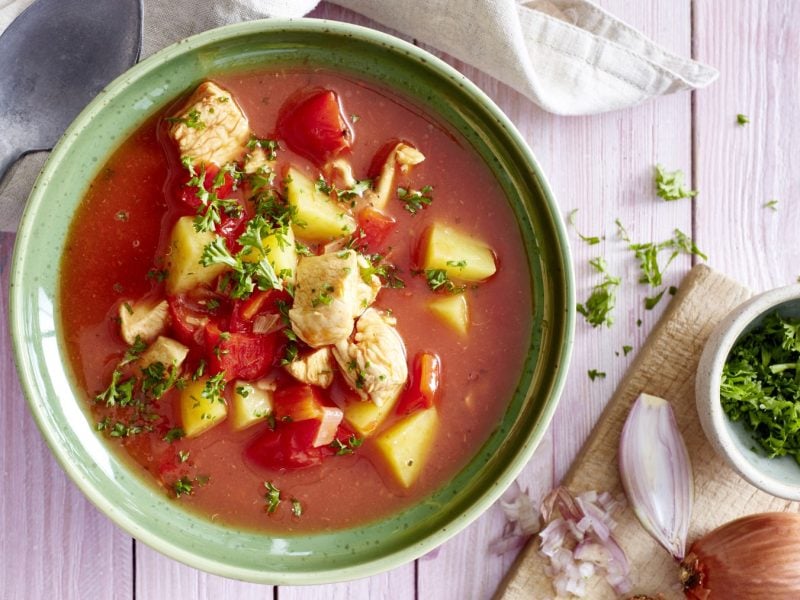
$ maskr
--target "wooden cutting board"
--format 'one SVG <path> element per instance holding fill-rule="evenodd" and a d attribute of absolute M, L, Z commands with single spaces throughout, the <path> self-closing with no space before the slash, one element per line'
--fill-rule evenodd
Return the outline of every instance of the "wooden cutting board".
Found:
<path fill-rule="evenodd" d="M 747 288 L 703 265 L 697 265 L 685 278 L 679 290 L 633 363 L 562 483 L 575 494 L 588 490 L 609 491 L 615 495 L 623 492 L 617 469 L 617 450 L 622 427 L 632 403 L 641 391 L 660 396 L 671 402 L 692 461 L 695 489 L 695 497 L 689 537 L 690 542 L 722 524 L 743 515 L 768 511 L 800 511 L 800 504 L 779 499 L 760 491 L 738 476 L 714 452 L 705 437 L 696 413 L 694 387 L 695 371 L 705 342 L 714 327 L 729 311 L 752 295 Z M 666 600 L 684 598 L 677 584 L 677 564 L 642 528 L 632 511 L 628 508 L 616 516 L 619 524 L 614 533 L 631 562 L 632 592 L 653 595 L 661 593 Z M 522 551 L 495 595 L 495 600 L 526 600 L 552 597 L 554 592 L 544 569 L 547 560 L 538 554 L 538 537 L 534 536 Z M 617 597 L 601 577 L 593 577 L 588 583 L 586 597 L 595 600 L 612 599 Z"/>

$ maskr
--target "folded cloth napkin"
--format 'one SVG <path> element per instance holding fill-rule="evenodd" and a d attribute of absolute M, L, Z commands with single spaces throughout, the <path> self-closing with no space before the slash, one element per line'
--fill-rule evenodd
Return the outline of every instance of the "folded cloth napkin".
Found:
<path fill-rule="evenodd" d="M 442 51 L 489 74 L 531 99 L 544 110 L 563 115 L 593 114 L 633 106 L 657 95 L 704 87 L 715 79 L 718 73 L 711 67 L 671 54 L 640 33 L 587 0 L 410 0 L 390 2 L 379 0 L 333 0 L 337 4 L 361 14 L 404 35 Z M 143 58 L 187 36 L 224 24 L 265 17 L 301 17 L 315 8 L 319 0 L 219 0 L 209 3 L 192 0 L 144 0 Z M 46 152 L 24 157 L 0 185 L 0 231 L 15 230 L 26 196 L 46 157 Z M 33 0 L 0 0 L 0 33 Z"/>

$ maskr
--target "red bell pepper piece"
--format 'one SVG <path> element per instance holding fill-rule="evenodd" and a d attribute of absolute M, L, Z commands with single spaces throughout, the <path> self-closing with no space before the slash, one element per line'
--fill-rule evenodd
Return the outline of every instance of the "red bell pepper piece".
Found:
<path fill-rule="evenodd" d="M 212 321 L 218 319 L 217 314 L 223 307 L 221 306 L 217 309 L 209 309 L 205 303 L 182 294 L 167 297 L 171 322 L 172 335 L 180 342 L 191 347 L 202 347 L 204 342 L 204 331 L 207 324 Z M 220 299 L 214 297 L 218 304 Z"/>
<path fill-rule="evenodd" d="M 295 422 L 278 422 L 274 430 L 267 429 L 252 442 L 245 450 L 245 456 L 258 465 L 264 468 L 276 470 L 282 470 L 304 468 L 320 464 L 323 459 L 323 450 L 312 445 L 319 428 L 319 422 L 315 420 L 304 420 Z"/>
<path fill-rule="evenodd" d="M 417 410 L 429 408 L 433 406 L 441 381 L 441 365 L 438 355 L 426 352 L 420 352 L 415 356 L 412 375 L 409 385 L 398 403 L 397 414 L 407 415 Z"/>
<path fill-rule="evenodd" d="M 289 307 L 292 303 L 292 297 L 286 290 L 256 290 L 247 299 L 234 301 L 230 319 L 230 330 L 240 332 L 251 332 L 254 318 L 262 314 L 280 314 L 280 302 Z"/>
<path fill-rule="evenodd" d="M 350 148 L 352 135 L 345 119 L 342 115 L 337 94 L 333 90 L 314 90 L 314 91 L 298 100 L 290 101 L 282 107 L 277 125 L 279 135 L 291 150 L 321 165 L 344 150 Z"/>
<path fill-rule="evenodd" d="M 281 339 L 278 332 L 265 335 L 239 332 L 227 332 L 223 335 L 216 323 L 210 322 L 205 329 L 206 357 L 211 375 L 224 372 L 226 380 L 240 379 L 253 380 L 265 376 L 272 366 L 276 355 L 280 349 Z"/>

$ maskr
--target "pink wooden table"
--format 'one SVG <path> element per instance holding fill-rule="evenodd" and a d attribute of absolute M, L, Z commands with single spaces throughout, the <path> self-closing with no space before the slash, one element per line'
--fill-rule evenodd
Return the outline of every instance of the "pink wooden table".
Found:
<path fill-rule="evenodd" d="M 580 321 L 567 386 L 549 432 L 520 479 L 539 498 L 565 473 L 634 355 L 623 356 L 622 345 L 640 346 L 666 305 L 665 300 L 651 312 L 642 308 L 647 289 L 636 283 L 637 267 L 625 246 L 615 239 L 614 218 L 620 218 L 636 241 L 665 240 L 676 227 L 693 236 L 714 267 L 759 290 L 795 282 L 800 272 L 800 168 L 800 2 L 789 0 L 671 0 L 667 2 L 603 0 L 599 3 L 679 55 L 694 57 L 717 67 L 722 75 L 708 90 L 665 97 L 630 110 L 586 118 L 560 118 L 542 112 L 525 98 L 487 76 L 446 56 L 442 56 L 482 87 L 515 122 L 541 162 L 564 214 L 578 207 L 577 222 L 582 233 L 607 236 L 603 244 L 589 247 L 571 234 L 579 299 L 584 301 L 594 280 L 587 259 L 603 254 L 612 273 L 624 276 L 616 310 L 617 322 L 611 329 L 594 330 Z M 274 588 L 238 582 L 202 573 L 158 554 L 118 529 L 83 497 L 51 457 L 27 410 L 12 362 L 7 321 L 7 290 L 14 235 L 0 234 L 0 420 L 0 598 L 61 600 L 209 598 L 302 600 L 316 598 L 467 599 L 489 597 L 514 558 L 493 556 L 486 549 L 503 527 L 502 513 L 496 506 L 442 547 L 440 553 L 368 579 L 330 586 Z M 695 201 L 664 202 L 653 195 L 652 168 L 657 161 L 670 169 L 681 168 L 700 193 Z M 372 22 L 333 6 L 323 4 L 313 15 L 374 26 Z M 692 264 L 686 256 L 676 259 L 665 282 L 676 285 Z M 607 378 L 590 381 L 587 371 L 594 368 L 607 373 Z M 736 124 L 736 113 L 747 114 L 752 121 L 742 128 Z M 763 205 L 777 198 L 777 212 Z M 544 597 L 545 590 L 532 590 L 532 598 Z"/>

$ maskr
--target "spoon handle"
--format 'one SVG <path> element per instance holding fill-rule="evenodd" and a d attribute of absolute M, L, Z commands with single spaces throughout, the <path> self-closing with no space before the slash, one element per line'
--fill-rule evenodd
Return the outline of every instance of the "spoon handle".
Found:
<path fill-rule="evenodd" d="M 0 181 L 1 183 L 7 172 L 11 167 L 22 155 L 25 152 L 12 143 L 12 136 L 0 136 Z"/>

